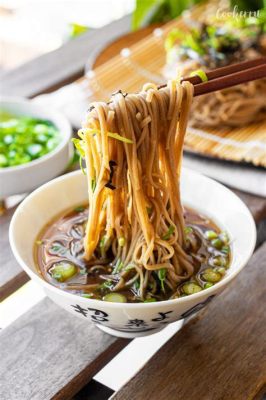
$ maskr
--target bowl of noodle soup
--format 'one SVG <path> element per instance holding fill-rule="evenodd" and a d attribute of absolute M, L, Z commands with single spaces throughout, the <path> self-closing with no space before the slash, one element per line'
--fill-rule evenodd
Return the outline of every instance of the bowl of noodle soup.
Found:
<path fill-rule="evenodd" d="M 222 292 L 241 270 L 245 266 L 253 251 L 256 239 L 256 231 L 253 219 L 248 209 L 238 197 L 222 185 L 206 177 L 192 171 L 184 169 L 182 174 L 181 185 L 183 203 L 209 217 L 216 222 L 219 227 L 225 228 L 231 238 L 232 254 L 231 264 L 226 275 L 220 282 L 209 288 L 189 296 L 159 302 L 143 303 L 113 303 L 81 297 L 62 290 L 45 281 L 41 276 L 36 267 L 33 250 L 38 232 L 63 210 L 72 208 L 87 201 L 87 190 L 82 173 L 78 172 L 71 173 L 58 178 L 46 184 L 31 194 L 18 208 L 11 223 L 10 232 L 10 241 L 13 252 L 18 262 L 28 275 L 42 287 L 47 295 L 60 306 L 75 315 L 95 324 L 100 328 L 114 335 L 122 337 L 136 337 L 151 334 L 163 328 L 167 324 L 187 317 L 197 312 L 208 303 L 217 295 Z M 25 236 L 24 226 L 27 226 L 27 235 Z"/>
<path fill-rule="evenodd" d="M 139 94 L 124 94 L 120 91 L 114 94 L 108 103 L 96 102 L 90 106 L 86 119 L 75 143 L 80 153 L 82 170 L 56 179 L 39 188 L 23 201 L 14 214 L 10 227 L 10 241 L 15 257 L 27 273 L 43 287 L 49 297 L 70 312 L 96 324 L 101 329 L 117 336 L 132 337 L 147 335 L 163 328 L 166 324 L 183 319 L 198 311 L 218 295 L 246 264 L 254 249 L 256 238 L 256 230 L 252 216 L 242 201 L 229 190 L 215 181 L 187 169 L 182 169 L 182 157 L 184 138 L 193 96 L 193 86 L 188 82 L 169 81 L 167 86 L 159 89 L 153 84 L 146 84 Z M 27 225 L 27 236 L 22 234 Z"/>

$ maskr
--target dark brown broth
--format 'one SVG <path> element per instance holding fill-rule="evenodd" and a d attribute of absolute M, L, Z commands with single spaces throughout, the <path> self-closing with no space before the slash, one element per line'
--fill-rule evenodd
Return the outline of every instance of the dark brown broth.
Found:
<path fill-rule="evenodd" d="M 35 254 L 38 270 L 44 279 L 53 285 L 62 289 L 85 297 L 89 296 L 97 299 L 102 300 L 106 294 L 112 292 L 111 286 L 115 281 L 115 274 L 113 283 L 103 277 L 112 274 L 114 267 L 111 262 L 112 255 L 110 255 L 110 264 L 103 264 L 101 268 L 95 269 L 93 263 L 85 261 L 83 257 L 84 253 L 83 241 L 88 212 L 87 206 L 80 206 L 73 210 L 65 212 L 56 218 L 43 229 L 36 242 Z M 193 283 L 202 289 L 212 286 L 215 282 L 208 282 L 203 276 L 205 270 L 210 270 L 216 273 L 220 269 L 228 268 L 230 259 L 230 250 L 225 254 L 223 250 L 227 246 L 225 244 L 222 250 L 212 245 L 212 241 L 206 238 L 207 231 L 214 231 L 217 235 L 221 235 L 220 229 L 209 219 L 188 208 L 185 208 L 185 218 L 186 226 L 192 228 L 192 234 L 197 247 L 193 249 L 191 244 L 188 240 L 187 251 L 192 257 L 195 270 L 195 274 L 190 279 L 179 284 L 175 297 L 181 297 L 195 292 L 185 294 L 184 283 Z M 77 272 L 74 276 L 61 283 L 51 275 L 52 266 L 60 262 L 65 262 L 70 263 L 76 266 Z M 137 302 L 141 301 L 138 295 L 138 288 L 134 285 L 128 289 L 118 292 L 125 296 L 128 302 Z M 166 290 L 151 297 L 153 301 L 170 299 L 173 294 L 170 290 Z M 221 257 L 227 261 L 221 266 L 214 265 L 214 260 Z M 97 287 L 93 289 L 83 285 L 96 285 Z"/>

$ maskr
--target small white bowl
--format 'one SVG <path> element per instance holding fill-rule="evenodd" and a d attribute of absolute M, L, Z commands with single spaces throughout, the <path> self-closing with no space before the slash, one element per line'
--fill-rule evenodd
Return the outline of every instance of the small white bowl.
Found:
<path fill-rule="evenodd" d="M 227 188 L 213 180 L 187 169 L 183 169 L 181 183 L 182 200 L 184 204 L 195 209 L 214 220 L 218 226 L 227 231 L 232 241 L 232 260 L 231 265 L 225 277 L 213 287 L 183 298 L 160 302 L 135 304 L 131 303 L 113 303 L 83 298 L 58 289 L 42 279 L 37 272 L 33 254 L 33 250 L 36 238 L 42 228 L 61 212 L 70 208 L 82 204 L 87 201 L 87 194 L 86 179 L 80 171 L 68 174 L 58 178 L 42 186 L 27 197 L 16 210 L 10 225 L 10 242 L 12 250 L 18 262 L 31 278 L 42 286 L 48 296 L 65 309 L 85 320 L 94 322 L 103 330 L 120 337 L 134 337 L 147 335 L 161 329 L 167 324 L 184 318 L 196 312 L 207 304 L 213 297 L 221 292 L 236 276 L 246 264 L 253 252 L 256 240 L 256 230 L 254 221 L 249 211 L 243 202 Z"/>
<path fill-rule="evenodd" d="M 28 100 L 24 99 L 4 97 L 0 97 L 0 108 L 10 112 L 16 115 L 21 115 L 39 118 L 51 121 L 57 128 L 61 136 L 60 142 L 57 147 L 47 154 L 37 159 L 25 164 L 17 166 L 4 168 L 0 168 L 0 199 L 17 194 L 29 192 L 63 172 L 66 168 L 73 154 L 73 147 L 70 140 L 72 132 L 71 126 L 65 116 L 58 112 Z"/>

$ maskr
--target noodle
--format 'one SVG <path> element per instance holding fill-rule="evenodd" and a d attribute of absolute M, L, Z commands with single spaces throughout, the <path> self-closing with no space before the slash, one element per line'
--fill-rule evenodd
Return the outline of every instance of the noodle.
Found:
<path fill-rule="evenodd" d="M 97 265 L 103 265 L 111 251 L 113 256 L 112 265 L 119 265 L 118 280 L 113 290 L 120 290 L 129 286 L 138 279 L 140 283 L 140 298 L 145 298 L 145 292 L 149 284 L 156 284 L 150 272 L 162 270 L 165 274 L 165 284 L 174 292 L 178 283 L 194 274 L 193 259 L 186 253 L 185 238 L 185 226 L 179 186 L 184 138 L 193 96 L 193 86 L 188 81 L 180 84 L 175 81 L 169 81 L 167 87 L 159 90 L 152 84 L 146 84 L 139 94 L 123 95 L 120 91 L 113 95 L 109 103 L 93 103 L 88 114 L 85 126 L 79 133 L 82 140 L 86 160 L 89 200 L 89 212 L 84 245 L 85 249 L 85 259 Z M 119 134 L 116 138 L 112 138 L 111 133 Z"/>

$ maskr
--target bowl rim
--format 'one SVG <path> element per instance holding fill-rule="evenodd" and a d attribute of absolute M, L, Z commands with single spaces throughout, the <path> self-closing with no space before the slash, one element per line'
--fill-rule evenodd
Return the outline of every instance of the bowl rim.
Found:
<path fill-rule="evenodd" d="M 47 107 L 32 100 L 25 98 L 4 96 L 0 96 L 0 107 L 4 108 L 3 103 L 8 103 L 20 106 L 21 105 L 25 105 L 29 107 L 29 116 L 31 109 L 36 109 L 36 114 L 40 114 L 39 118 L 42 119 L 41 114 L 45 111 L 46 114 L 52 116 L 47 118 L 57 127 L 61 140 L 58 144 L 53 150 L 42 156 L 38 158 L 27 163 L 15 166 L 0 168 L 0 175 L 2 175 L 17 171 L 24 170 L 30 168 L 47 161 L 61 151 L 65 147 L 70 144 L 70 140 L 72 136 L 72 128 L 70 123 L 63 113 L 51 107 Z M 57 120 L 56 124 L 54 120 Z M 58 120 L 60 122 L 58 125 Z"/>
<path fill-rule="evenodd" d="M 12 217 L 9 229 L 9 241 L 13 254 L 20 265 L 24 270 L 32 279 L 37 281 L 40 285 L 60 296 L 68 298 L 69 300 L 80 301 L 89 305 L 95 305 L 117 309 L 120 308 L 125 309 L 129 308 L 130 309 L 138 307 L 151 309 L 163 306 L 169 306 L 177 304 L 183 304 L 191 300 L 198 300 L 206 295 L 211 296 L 221 289 L 226 287 L 229 282 L 233 280 L 246 265 L 253 253 L 256 245 L 257 234 L 255 222 L 250 211 L 243 201 L 238 196 L 225 186 L 215 180 L 193 170 L 183 166 L 182 170 L 189 174 L 197 175 L 200 178 L 218 186 L 223 190 L 228 192 L 240 202 L 245 209 L 247 217 L 249 218 L 250 228 L 249 235 L 250 233 L 249 250 L 245 258 L 243 258 L 235 270 L 227 275 L 222 280 L 211 287 L 185 297 L 148 303 L 122 303 L 104 302 L 103 300 L 91 299 L 79 296 L 68 292 L 54 286 L 43 279 L 38 273 L 36 266 L 34 271 L 25 263 L 16 247 L 14 232 L 16 225 L 16 219 L 21 209 L 26 202 L 30 202 L 34 199 L 35 195 L 44 190 L 51 185 L 55 185 L 60 181 L 69 179 L 73 176 L 82 174 L 82 171 L 79 170 L 62 175 L 46 183 L 35 190 L 20 203 Z M 228 270 L 230 273 L 230 266 Z"/>

